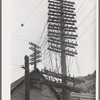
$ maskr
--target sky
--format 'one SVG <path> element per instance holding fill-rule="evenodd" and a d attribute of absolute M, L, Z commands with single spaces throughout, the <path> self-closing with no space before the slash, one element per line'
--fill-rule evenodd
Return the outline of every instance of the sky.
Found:
<path fill-rule="evenodd" d="M 10 66 L 11 64 L 10 71 L 11 78 L 10 82 L 12 82 L 24 75 L 24 70 L 21 68 L 20 68 L 24 63 L 24 56 L 27 55 L 29 56 L 32 52 L 29 48 L 29 42 L 33 42 L 39 44 L 40 47 L 41 45 L 42 44 L 38 42 L 41 40 L 41 36 L 44 30 L 44 28 L 47 22 L 48 4 L 48 0 L 11 0 L 10 8 L 11 16 L 11 21 L 10 26 L 11 24 L 10 35 L 10 40 L 11 44 L 10 55 L 11 55 L 10 60 Z M 75 6 L 76 10 L 75 9 L 77 23 L 78 31 L 77 29 L 78 39 L 77 38 L 78 45 L 77 50 L 78 54 L 73 62 L 70 73 L 73 75 L 77 76 L 78 74 L 76 73 L 80 72 L 83 76 L 93 73 L 96 68 L 96 0 L 71 0 L 75 2 Z M 49 65 L 44 64 L 42 64 L 46 62 L 43 61 L 42 63 L 38 64 L 38 68 L 40 69 L 43 68 L 43 65 L 47 66 Z M 46 30 L 43 35 L 44 38 L 46 35 Z M 21 24 L 25 25 L 22 28 Z M 33 69 L 33 66 L 30 66 L 31 69 Z M 71 58 L 71 62 L 72 60 L 74 58 Z"/>

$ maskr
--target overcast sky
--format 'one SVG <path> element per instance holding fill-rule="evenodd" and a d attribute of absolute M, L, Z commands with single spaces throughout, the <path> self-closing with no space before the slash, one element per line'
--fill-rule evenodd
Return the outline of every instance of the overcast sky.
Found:
<path fill-rule="evenodd" d="M 11 40 L 11 64 L 11 82 L 15 81 L 17 79 L 23 75 L 24 75 L 24 70 L 20 68 L 24 63 L 24 57 L 25 55 L 29 55 L 32 53 L 30 49 L 29 48 L 29 44 L 27 43 L 31 42 L 38 43 L 39 40 L 42 33 L 44 29 L 44 27 L 47 21 L 47 17 L 48 9 L 47 10 L 48 4 L 48 0 L 11 0 Z M 84 75 L 90 74 L 91 73 L 95 70 L 96 66 L 96 0 L 74 0 L 76 9 L 76 17 L 78 29 L 77 32 L 79 38 L 77 39 L 78 43 L 77 51 L 78 53 L 77 57 L 78 61 L 78 65 L 76 65 L 76 63 L 74 59 L 73 64 L 71 70 L 71 74 L 77 76 L 77 66 L 78 66 L 79 66 L 81 74 Z M 42 63 L 38 65 L 40 69 L 43 68 L 43 64 Z M 21 28 L 21 24 L 24 24 L 23 28 L 22 26 Z"/>

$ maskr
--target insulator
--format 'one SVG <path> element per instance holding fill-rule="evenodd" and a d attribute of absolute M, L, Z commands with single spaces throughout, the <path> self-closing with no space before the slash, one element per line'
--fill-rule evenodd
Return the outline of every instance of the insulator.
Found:
<path fill-rule="evenodd" d="M 62 2 L 68 3 L 71 4 L 75 4 L 75 2 L 67 1 L 68 0 L 63 0 Z M 62 0 L 55 0 L 60 2 L 61 1 Z"/>
<path fill-rule="evenodd" d="M 56 11 L 60 10 L 60 8 L 48 7 L 49 9 L 58 10 Z M 63 9 L 63 11 L 70 12 L 70 13 L 74 13 L 74 11 L 67 9 L 69 10 Z"/>
<path fill-rule="evenodd" d="M 56 17 L 61 17 L 61 15 L 53 14 L 48 13 L 48 15 Z M 74 19 L 74 16 L 69 16 L 63 15 L 64 18 L 69 18 Z"/>

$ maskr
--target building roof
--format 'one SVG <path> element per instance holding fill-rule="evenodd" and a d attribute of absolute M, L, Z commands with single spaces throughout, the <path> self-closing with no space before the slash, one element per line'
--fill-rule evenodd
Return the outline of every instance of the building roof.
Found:
<path fill-rule="evenodd" d="M 42 80 L 46 80 L 46 79 L 43 75 L 39 70 L 38 68 L 34 70 L 30 73 L 30 78 L 37 79 L 43 78 L 42 79 Z M 24 75 L 23 77 L 22 77 L 11 84 L 11 95 L 15 89 L 22 84 L 25 79 Z M 55 95 L 57 98 L 57 99 L 61 99 L 60 95 L 59 94 L 52 86 L 48 85 L 49 87 Z"/>
<path fill-rule="evenodd" d="M 15 88 L 16 89 L 23 81 L 24 81 L 25 77 L 24 76 L 20 78 L 11 84 L 11 94 Z"/>

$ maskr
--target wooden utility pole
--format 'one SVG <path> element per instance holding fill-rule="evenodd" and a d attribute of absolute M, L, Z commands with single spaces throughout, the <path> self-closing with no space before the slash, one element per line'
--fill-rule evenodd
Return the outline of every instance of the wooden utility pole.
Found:
<path fill-rule="evenodd" d="M 61 30 L 61 38 L 60 36 L 61 44 L 61 71 L 63 75 L 67 75 L 66 63 L 66 59 L 65 55 L 66 57 L 65 52 L 65 38 L 64 33 L 65 35 L 64 30 L 64 23 L 63 10 L 63 0 L 60 0 L 60 4 L 61 18 L 61 27 L 62 25 Z M 68 94 L 66 90 L 67 89 L 62 86 L 62 100 L 68 100 Z M 62 79 L 62 84 L 66 83 L 66 80 L 64 79 Z"/>
<path fill-rule="evenodd" d="M 34 44 L 34 69 L 36 69 L 36 44 Z"/>
<path fill-rule="evenodd" d="M 66 75 L 67 77 L 67 71 L 66 60 L 66 56 L 73 56 L 78 53 L 74 50 L 75 46 L 77 46 L 77 44 L 75 40 L 76 40 L 77 35 L 72 33 L 76 32 L 77 27 L 75 27 L 76 20 L 73 18 L 77 15 L 74 12 L 75 8 L 73 8 L 73 7 L 75 3 L 73 2 L 68 1 L 64 0 L 48 0 L 49 4 L 48 22 L 49 22 L 48 27 L 48 33 L 49 39 L 48 41 L 50 45 L 48 49 L 52 51 L 57 52 L 61 54 L 61 73 L 62 75 Z M 62 100 L 68 100 L 68 90 L 66 90 L 63 86 L 63 85 L 62 86 Z M 63 77 L 62 82 L 62 84 L 63 84 L 67 84 L 67 79 L 66 81 Z"/>
<path fill-rule="evenodd" d="M 63 10 L 63 0 L 60 0 L 60 5 L 61 5 L 60 9 L 61 13 L 61 27 L 62 25 L 61 32 L 61 38 L 60 36 L 61 44 L 61 63 L 62 73 L 63 75 L 67 75 L 66 63 L 65 50 L 65 46 L 66 48 L 65 43 L 65 38 L 64 33 L 65 35 L 64 30 L 64 23 Z"/>
<path fill-rule="evenodd" d="M 37 63 L 41 62 L 40 58 L 41 58 L 40 52 L 41 54 L 40 47 L 39 46 L 31 42 L 29 44 L 32 46 L 28 49 L 31 49 L 34 53 L 30 55 L 31 59 L 30 57 L 30 63 L 29 64 L 33 65 L 34 63 L 34 69 L 38 68 L 37 67 Z"/>
<path fill-rule="evenodd" d="M 30 100 L 30 80 L 29 67 L 29 58 L 26 54 L 25 59 L 25 100 Z"/>

